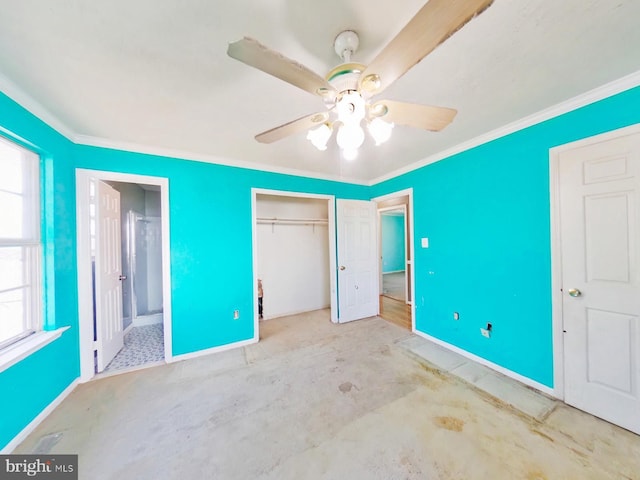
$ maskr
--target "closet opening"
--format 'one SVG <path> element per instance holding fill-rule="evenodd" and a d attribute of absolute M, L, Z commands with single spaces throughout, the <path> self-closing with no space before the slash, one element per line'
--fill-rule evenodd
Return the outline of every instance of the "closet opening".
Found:
<path fill-rule="evenodd" d="M 335 309 L 336 295 L 335 264 L 335 240 L 334 212 L 334 198 L 330 196 L 253 189 L 254 270 L 255 322 L 256 336 L 263 338 L 274 333 L 278 328 L 275 323 L 284 325 L 288 322 L 334 322 L 338 319 Z M 278 318 L 278 322 L 270 322 Z"/>

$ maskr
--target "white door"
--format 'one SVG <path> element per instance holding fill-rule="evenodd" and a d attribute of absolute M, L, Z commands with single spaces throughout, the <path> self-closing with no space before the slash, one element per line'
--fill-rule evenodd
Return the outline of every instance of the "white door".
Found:
<path fill-rule="evenodd" d="M 341 323 L 378 315 L 379 309 L 377 264 L 376 227 L 376 206 L 373 202 L 354 200 L 342 200 L 338 199 L 336 203 L 337 207 L 337 225 L 338 297 L 339 322 Z"/>
<path fill-rule="evenodd" d="M 565 383 L 565 402 L 640 434 L 640 243 L 640 133 L 611 139 L 559 153 L 559 167 L 563 310 Z"/>
<path fill-rule="evenodd" d="M 96 219 L 95 282 L 97 371 L 101 373 L 123 346 L 123 322 L 121 274 L 121 236 L 120 193 L 104 182 L 96 181 Z"/>

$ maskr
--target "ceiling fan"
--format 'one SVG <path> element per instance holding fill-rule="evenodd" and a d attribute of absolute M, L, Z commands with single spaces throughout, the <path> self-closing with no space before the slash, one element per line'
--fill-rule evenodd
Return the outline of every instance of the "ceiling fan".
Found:
<path fill-rule="evenodd" d="M 345 158 L 354 159 L 365 138 L 361 124 L 364 119 L 371 135 L 378 145 L 387 140 L 395 123 L 437 132 L 450 124 L 457 113 L 455 109 L 386 100 L 373 101 L 372 97 L 382 92 L 449 37 L 492 4 L 494 0 L 429 0 L 408 23 L 368 66 L 351 62 L 351 56 L 357 49 L 359 42 L 357 34 L 352 31 L 344 31 L 335 38 L 334 47 L 343 62 L 327 74 L 324 78 L 300 64 L 248 37 L 230 44 L 226 53 L 231 57 L 322 98 L 326 110 L 302 117 L 256 135 L 256 141 L 263 143 L 271 143 L 308 129 L 307 137 L 319 150 L 325 150 L 334 129 L 338 128 L 336 140 Z"/>

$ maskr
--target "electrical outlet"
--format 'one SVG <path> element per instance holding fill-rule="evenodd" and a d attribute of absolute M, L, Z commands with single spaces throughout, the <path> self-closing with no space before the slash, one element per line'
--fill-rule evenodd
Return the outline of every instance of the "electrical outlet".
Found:
<path fill-rule="evenodd" d="M 233 319 L 235 320 L 239 319 L 240 315 L 239 310 L 234 310 L 233 315 Z"/>
<path fill-rule="evenodd" d="M 455 320 L 459 320 L 459 313 L 457 312 L 453 312 L 453 319 Z"/>
<path fill-rule="evenodd" d="M 488 322 L 486 328 L 481 328 L 480 330 L 482 335 L 487 338 L 490 338 L 492 329 L 492 324 Z"/>

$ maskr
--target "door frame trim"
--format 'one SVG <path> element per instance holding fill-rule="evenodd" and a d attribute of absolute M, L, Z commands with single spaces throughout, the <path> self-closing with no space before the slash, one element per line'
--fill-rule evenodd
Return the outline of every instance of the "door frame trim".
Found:
<path fill-rule="evenodd" d="M 562 259 L 561 252 L 562 242 L 560 233 L 561 229 L 560 206 L 560 156 L 563 152 L 630 135 L 640 133 L 640 123 L 606 132 L 554 147 L 549 150 L 550 215 L 551 245 L 551 290 L 552 312 L 553 362 L 553 374 L 554 382 L 553 393 L 556 398 L 564 400 L 565 394 L 565 383 L 564 368 L 565 364 L 564 337 L 563 333 L 564 329 L 562 302 L 563 298 L 562 293 Z"/>
<path fill-rule="evenodd" d="M 124 173 L 76 168 L 77 273 L 79 332 L 80 382 L 87 382 L 95 377 L 93 353 L 93 305 L 92 295 L 89 211 L 90 198 L 89 193 L 89 185 L 90 179 L 128 183 L 154 185 L 160 187 L 161 209 L 163 288 L 163 318 L 165 363 L 173 362 L 172 347 L 171 279 L 170 262 L 169 182 L 168 178 Z"/>
<path fill-rule="evenodd" d="M 335 238 L 336 238 L 335 213 L 335 195 L 318 194 L 290 191 L 259 188 L 251 188 L 252 254 L 253 284 L 252 284 L 254 312 L 254 334 L 253 341 L 259 341 L 259 318 L 257 306 L 258 302 L 258 294 L 256 286 L 258 278 L 257 265 L 257 258 L 258 254 L 257 243 L 257 195 L 267 195 L 285 197 L 319 199 L 328 201 L 328 235 L 329 257 L 330 301 L 331 321 L 338 324 L 337 293 L 337 266 Z"/>
<path fill-rule="evenodd" d="M 414 224 L 414 214 L 413 191 L 413 187 L 409 188 L 372 198 L 371 201 L 376 202 L 376 204 L 383 201 L 401 197 L 408 196 L 409 213 L 405 215 L 406 221 L 408 221 L 409 231 L 409 253 L 411 268 L 411 272 L 410 276 L 411 282 L 411 331 L 416 334 L 416 328 L 415 321 L 416 317 L 415 312 L 416 305 L 415 294 L 415 273 L 416 269 L 415 264 Z M 381 272 L 381 267 L 380 256 L 379 254 L 378 263 L 378 278 L 380 278 Z"/>

